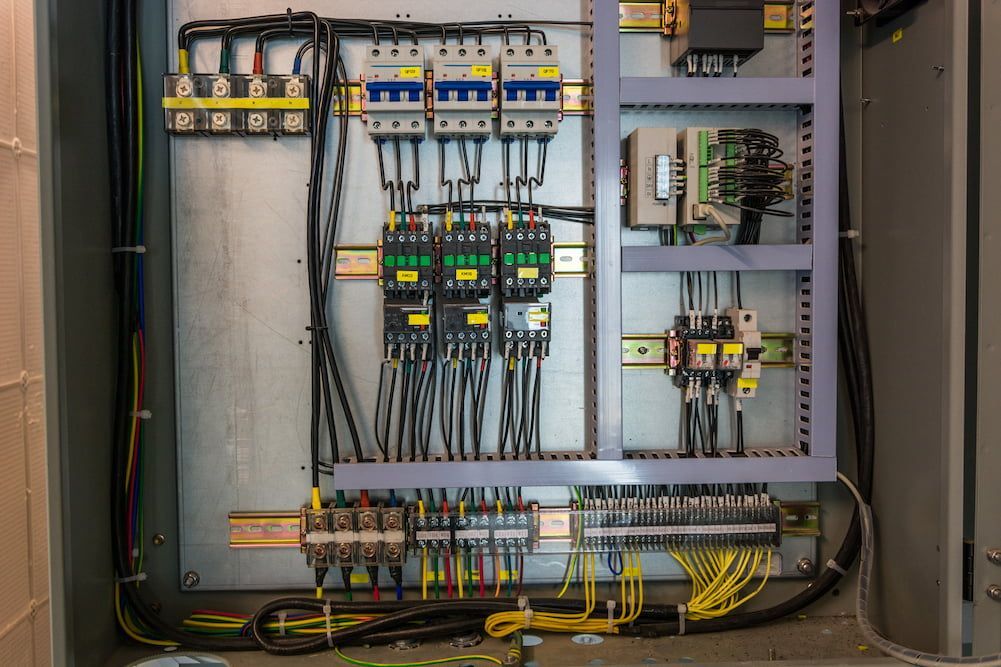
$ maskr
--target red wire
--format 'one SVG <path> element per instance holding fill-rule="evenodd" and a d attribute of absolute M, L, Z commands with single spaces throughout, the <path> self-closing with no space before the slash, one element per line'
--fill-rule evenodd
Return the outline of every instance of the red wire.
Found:
<path fill-rule="evenodd" d="M 263 52 L 255 52 L 254 57 L 253 70 L 253 74 L 264 74 L 263 63 Z"/>
<path fill-rule="evenodd" d="M 531 229 L 535 229 L 534 210 L 530 209 L 529 212 L 529 228 Z"/>
<path fill-rule="evenodd" d="M 378 585 L 373 584 L 372 589 L 372 593 L 374 602 L 375 601 L 379 601 L 380 599 L 380 593 Z"/>

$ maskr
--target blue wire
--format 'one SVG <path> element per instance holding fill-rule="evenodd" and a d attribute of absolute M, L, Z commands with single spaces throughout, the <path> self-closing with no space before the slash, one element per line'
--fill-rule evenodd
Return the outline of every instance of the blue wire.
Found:
<path fill-rule="evenodd" d="M 623 572 L 623 561 L 621 552 L 609 552 L 607 555 L 607 565 L 610 572 L 613 576 L 620 576 Z M 615 555 L 618 562 L 618 570 L 613 565 L 613 554 Z"/>

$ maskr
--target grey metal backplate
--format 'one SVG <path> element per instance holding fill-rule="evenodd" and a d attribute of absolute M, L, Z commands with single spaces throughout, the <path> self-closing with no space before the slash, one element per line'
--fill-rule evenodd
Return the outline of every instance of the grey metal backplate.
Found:
<path fill-rule="evenodd" d="M 304 222 L 309 139 L 180 138 L 171 140 L 175 269 L 181 572 L 198 570 L 201 590 L 252 589 L 310 585 L 311 577 L 296 549 L 233 550 L 228 547 L 227 512 L 289 510 L 306 502 L 309 483 L 309 386 Z M 566 278 L 555 282 L 553 293 L 555 345 L 543 368 L 542 446 L 548 450 L 579 451 L 585 448 L 585 281 Z M 330 309 L 344 377 L 349 386 L 366 456 L 376 452 L 371 430 L 381 352 L 381 293 L 374 281 L 336 282 Z M 388 204 L 379 187 L 375 148 L 359 119 L 351 119 L 344 203 L 337 241 L 344 243 L 373 243 L 378 238 Z M 589 119 L 568 117 L 549 149 L 546 182 L 535 198 L 546 203 L 576 205 L 588 202 L 584 168 Z M 383 2 L 372 8 L 352 2 L 305 2 L 295 7 L 343 17 L 412 18 L 424 21 L 492 19 L 498 16 L 459 1 L 428 3 L 417 12 L 413 3 Z M 669 323 L 677 293 L 676 277 L 636 274 L 624 282 L 626 330 L 655 331 Z M 673 405 L 675 391 L 662 374 L 644 372 L 626 377 L 624 403 L 628 448 L 656 447 L 669 412 L 657 408 L 649 418 L 633 408 L 634 382 L 649 382 L 650 395 Z M 175 0 L 169 4 L 169 45 L 178 26 L 188 20 L 284 12 L 287 2 Z M 791 330 L 777 315 L 792 316 L 791 285 L 763 274 L 745 280 L 745 298 L 760 310 L 767 330 Z M 778 111 L 723 114 L 681 113 L 683 124 L 754 124 L 794 141 L 795 118 Z M 763 436 L 790 421 L 788 393 L 768 388 L 755 405 L 775 405 L 749 421 L 749 443 L 771 443 Z M 584 16 L 588 2 L 558 0 L 541 5 L 525 2 L 504 3 L 504 17 L 569 20 Z M 566 79 L 588 76 L 579 30 L 546 28 L 550 41 L 560 45 L 562 71 Z M 430 139 L 421 146 L 421 187 L 415 202 L 443 201 L 446 193 L 437 187 L 437 144 Z M 495 137 L 484 150 L 481 198 L 502 198 L 499 142 Z M 798 559 L 813 556 L 814 540 L 795 537 L 780 549 L 783 574 L 794 574 Z M 526 569 L 526 582 L 558 581 L 564 569 L 564 560 L 535 558 Z M 219 65 L 217 40 L 198 41 L 191 54 L 192 72 L 211 72 Z M 295 46 L 276 42 L 267 51 L 267 71 L 288 71 Z M 239 39 L 233 58 L 233 72 L 250 72 L 253 44 Z M 578 225 L 554 221 L 556 241 L 583 241 L 587 232 Z M 679 576 L 669 558 L 651 555 L 645 564 L 650 575 Z M 780 485 L 772 491 L 787 499 L 812 498 L 813 485 Z M 346 64 L 349 77 L 356 77 L 360 69 L 361 42 L 347 46 Z M 535 490 L 531 497 L 546 503 L 565 502 L 565 489 Z M 638 316 L 653 295 L 672 306 Z M 497 363 L 487 406 L 498 404 Z M 491 406 L 486 413 L 487 435 L 492 439 L 496 412 Z M 448 151 L 448 170 L 459 174 L 455 146 Z M 411 563 L 405 576 L 412 583 L 417 570 Z M 643 114 L 670 124 L 666 114 Z M 641 233 L 623 240 L 645 242 Z M 411 169 L 409 155 L 404 155 L 405 174 Z"/>

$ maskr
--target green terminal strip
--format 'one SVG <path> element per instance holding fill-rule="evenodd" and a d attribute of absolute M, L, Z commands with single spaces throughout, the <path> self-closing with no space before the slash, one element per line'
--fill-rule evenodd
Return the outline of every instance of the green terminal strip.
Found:
<path fill-rule="evenodd" d="M 698 132 L 699 150 L 699 203 L 708 203 L 709 199 L 709 164 L 712 158 L 712 148 L 709 143 L 709 132 L 704 130 Z"/>

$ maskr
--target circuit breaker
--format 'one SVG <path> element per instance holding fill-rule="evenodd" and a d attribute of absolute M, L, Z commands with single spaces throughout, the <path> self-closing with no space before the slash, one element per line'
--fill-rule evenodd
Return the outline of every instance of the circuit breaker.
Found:
<path fill-rule="evenodd" d="M 634 228 L 652 228 L 677 224 L 677 207 L 679 198 L 684 192 L 684 162 L 678 158 L 678 138 L 676 128 L 638 128 L 631 133 L 628 140 L 629 157 L 628 186 L 628 224 Z"/>
<path fill-rule="evenodd" d="M 494 48 L 488 45 L 461 45 L 439 45 L 432 47 L 433 81 L 433 134 L 439 137 L 474 137 L 488 138 L 492 131 L 492 115 L 494 107 L 493 68 Z"/>
<path fill-rule="evenodd" d="M 553 275 L 552 258 L 553 243 L 548 222 L 542 221 L 531 227 L 504 228 L 500 231 L 499 256 L 499 277 L 501 293 L 506 297 L 536 297 L 548 294 L 551 288 Z"/>
<path fill-rule="evenodd" d="M 447 298 L 468 299 L 489 297 L 491 288 L 493 260 L 493 252 L 490 229 L 486 224 L 481 223 L 474 229 L 464 229 L 454 228 L 443 232 L 440 239 L 441 283 L 442 295 Z"/>
<path fill-rule="evenodd" d="M 424 48 L 418 45 L 374 45 L 367 47 L 364 63 L 364 106 L 369 134 L 374 137 L 385 137 L 424 138 L 426 123 L 425 113 Z"/>
<path fill-rule="evenodd" d="M 275 134 L 300 135 L 309 133 L 309 78 L 303 75 L 290 75 L 166 74 L 163 79 L 165 126 L 168 132 L 179 135 L 192 134 L 212 134 L 223 135 L 236 134 L 270 136 Z"/>
<path fill-rule="evenodd" d="M 502 136 L 546 137 L 557 134 L 561 105 L 561 75 L 557 47 L 553 45 L 506 45 L 501 48 L 500 109 L 500 130 Z"/>

